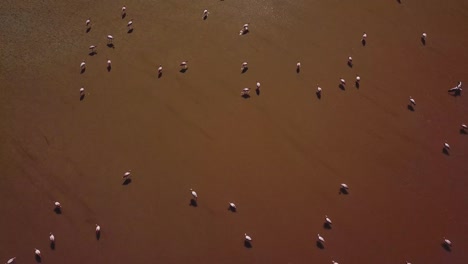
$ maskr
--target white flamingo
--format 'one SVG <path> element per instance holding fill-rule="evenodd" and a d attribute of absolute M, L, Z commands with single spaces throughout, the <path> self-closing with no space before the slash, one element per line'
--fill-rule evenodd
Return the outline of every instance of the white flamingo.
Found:
<path fill-rule="evenodd" d="M 159 65 L 158 70 L 158 74 L 162 74 L 163 69 L 162 65 Z"/>
<path fill-rule="evenodd" d="M 467 125 L 463 123 L 464 124 L 461 124 L 462 129 L 466 130 L 467 128 L 468 130 L 468 126 Z"/>
<path fill-rule="evenodd" d="M 101 229 L 100 225 L 96 224 L 96 228 L 95 229 L 96 235 L 99 235 L 101 230 Z"/>
<path fill-rule="evenodd" d="M 362 36 L 361 42 L 362 41 L 366 41 L 367 35 L 365 31 Z"/>
<path fill-rule="evenodd" d="M 123 6 L 121 9 L 121 14 L 122 16 L 126 14 L 126 6 Z"/>
<path fill-rule="evenodd" d="M 183 69 L 187 69 L 188 65 L 188 61 L 184 61 L 180 63 L 180 65 Z"/>
<path fill-rule="evenodd" d="M 80 63 L 80 69 L 82 70 L 86 68 L 86 64 L 84 60 Z"/>
<path fill-rule="evenodd" d="M 345 86 L 346 84 L 346 83 L 345 79 L 341 78 L 340 77 L 340 81 L 341 85 Z"/>
<path fill-rule="evenodd" d="M 82 86 L 79 91 L 80 91 L 80 95 L 84 94 L 85 90 Z"/>
<path fill-rule="evenodd" d="M 236 209 L 237 209 L 235 204 L 231 202 L 230 201 L 229 206 L 230 208 L 235 210 Z"/>
<path fill-rule="evenodd" d="M 192 189 L 190 189 L 192 197 L 196 200 L 198 199 L 198 196 L 196 192 Z"/>
<path fill-rule="evenodd" d="M 203 12 L 203 18 L 206 19 L 207 18 L 209 14 L 208 10 L 205 9 Z"/>
<path fill-rule="evenodd" d="M 332 223 L 331 219 L 326 215 L 325 216 L 325 222 L 329 225 L 333 224 Z"/>
<path fill-rule="evenodd" d="M 408 261 L 406 261 L 406 264 L 412 264 Z"/>
<path fill-rule="evenodd" d="M 60 210 L 62 208 L 60 202 L 56 201 L 54 203 L 56 209 Z"/>
<path fill-rule="evenodd" d="M 107 67 L 109 70 L 112 66 L 111 65 L 111 61 L 109 58 L 107 61 Z"/>
<path fill-rule="evenodd" d="M 297 62 L 296 67 L 296 71 L 300 71 L 301 67 L 301 63 L 299 62 Z"/>
<path fill-rule="evenodd" d="M 322 88 L 318 86 L 317 89 L 317 94 L 321 94 L 322 90 Z"/>
<path fill-rule="evenodd" d="M 359 75 L 357 75 L 356 78 L 356 83 L 359 83 L 361 79 Z"/>
<path fill-rule="evenodd" d="M 318 241 L 321 243 L 325 243 L 325 239 L 319 234 L 317 234 Z"/>
<path fill-rule="evenodd" d="M 87 28 L 90 28 L 91 26 L 91 22 L 90 18 L 88 18 L 85 23 Z"/>
<path fill-rule="evenodd" d="M 248 22 L 247 24 L 244 24 L 242 29 L 240 31 L 239 35 L 242 35 L 248 32 L 249 30 L 248 26 L 249 26 Z"/>
<path fill-rule="evenodd" d="M 427 33 L 423 32 L 425 33 L 422 33 L 421 38 L 424 40 L 426 40 L 427 36 Z"/>
<path fill-rule="evenodd" d="M 6 263 L 7 264 L 14 264 L 16 261 L 16 257 L 12 257 L 14 258 L 10 258 Z"/>
<path fill-rule="evenodd" d="M 244 71 L 246 68 L 247 70 L 248 64 L 247 62 L 243 62 L 241 67 L 241 71 Z"/>
<path fill-rule="evenodd" d="M 351 65 L 353 60 L 351 56 L 349 56 L 348 59 L 348 64 Z"/>
<path fill-rule="evenodd" d="M 108 44 L 112 44 L 113 42 L 113 36 L 109 34 L 110 35 L 107 35 Z"/>
<path fill-rule="evenodd" d="M 259 90 L 261 85 L 260 82 L 257 82 L 256 85 L 256 89 Z"/>
<path fill-rule="evenodd" d="M 52 232 L 50 232 L 49 237 L 49 239 L 51 243 L 55 243 L 55 237 Z"/>
<path fill-rule="evenodd" d="M 332 259 L 332 264 L 339 264 L 339 263 L 333 260 Z"/>
<path fill-rule="evenodd" d="M 248 95 L 250 92 L 250 88 L 243 88 L 242 93 L 241 91 L 241 96 Z"/>
<path fill-rule="evenodd" d="M 35 255 L 40 258 L 41 256 L 41 251 L 39 249 L 35 248 L 34 251 Z"/>
<path fill-rule="evenodd" d="M 444 149 L 449 150 L 450 150 L 450 146 L 446 141 L 444 144 Z"/>
<path fill-rule="evenodd" d="M 126 180 L 130 179 L 131 175 L 131 171 L 127 171 L 127 173 L 126 171 L 122 177 L 125 181 Z"/>
<path fill-rule="evenodd" d="M 250 242 L 252 241 L 252 238 L 248 235 L 247 234 L 247 233 L 244 234 L 245 240 L 245 241 Z"/>
<path fill-rule="evenodd" d="M 133 19 L 131 19 L 127 24 L 127 26 L 129 30 L 133 29 Z"/>
<path fill-rule="evenodd" d="M 415 106 L 416 104 L 415 100 L 410 96 L 409 99 L 411 105 Z"/>
<path fill-rule="evenodd" d="M 347 184 L 343 183 L 340 185 L 341 189 L 346 190 L 350 189 L 349 188 Z"/>
<path fill-rule="evenodd" d="M 452 245 L 452 243 L 448 238 L 447 240 L 444 236 L 443 241 L 444 239 L 444 244 L 449 247 L 453 246 Z"/>
<path fill-rule="evenodd" d="M 91 52 L 91 53 L 95 53 L 96 51 L 96 47 L 98 47 L 94 45 L 90 45 L 89 48 Z"/>

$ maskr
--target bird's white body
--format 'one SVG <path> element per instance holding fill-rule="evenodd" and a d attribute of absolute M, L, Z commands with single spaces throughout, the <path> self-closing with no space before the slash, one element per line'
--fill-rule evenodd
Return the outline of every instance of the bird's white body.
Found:
<path fill-rule="evenodd" d="M 96 228 L 95 229 L 96 233 L 99 233 L 101 229 L 100 225 L 96 224 Z"/>
<path fill-rule="evenodd" d="M 319 234 L 317 234 L 318 241 L 322 242 L 320 243 L 325 243 L 325 239 Z"/>
<path fill-rule="evenodd" d="M 236 209 L 236 205 L 234 203 L 230 202 L 229 205 L 231 208 Z"/>
<path fill-rule="evenodd" d="M 129 179 L 131 177 L 131 173 L 132 172 L 128 171 L 124 173 L 123 178 L 124 179 Z"/>
<path fill-rule="evenodd" d="M 468 126 L 465 124 L 461 124 L 462 129 L 468 129 Z"/>
<path fill-rule="evenodd" d="M 343 182 L 340 186 L 342 187 L 340 188 L 347 189 L 345 190 L 349 189 L 348 185 L 344 183 Z"/>
<path fill-rule="evenodd" d="M 244 236 L 245 236 L 245 240 L 251 242 L 252 240 L 252 238 L 248 235 L 245 233 Z"/>
<path fill-rule="evenodd" d="M 61 206 L 60 202 L 56 201 L 57 202 L 54 202 L 55 207 L 57 208 L 61 208 Z"/>
<path fill-rule="evenodd" d="M 330 218 L 326 215 L 325 218 L 325 222 L 330 225 L 332 224 L 332 222 Z"/>
<path fill-rule="evenodd" d="M 84 93 L 85 89 L 83 87 L 81 88 L 80 89 L 80 94 Z"/>
<path fill-rule="evenodd" d="M 162 65 L 159 65 L 158 69 L 158 73 L 162 73 L 163 68 Z"/>
<path fill-rule="evenodd" d="M 85 61 L 82 61 L 80 64 L 80 68 L 83 69 L 87 66 L 86 65 Z"/>
<path fill-rule="evenodd" d="M 111 61 L 109 58 L 107 61 L 107 66 L 110 67 L 111 65 Z"/>
<path fill-rule="evenodd" d="M 322 92 L 322 88 L 321 87 L 317 87 L 317 93 L 321 93 Z"/>
<path fill-rule="evenodd" d="M 124 6 L 121 8 L 122 13 L 123 15 L 126 11 L 126 6 Z"/>
<path fill-rule="evenodd" d="M 91 45 L 90 44 L 89 49 L 93 51 L 96 47 L 95 45 Z"/>
<path fill-rule="evenodd" d="M 186 61 L 184 61 L 180 63 L 180 67 L 181 65 L 185 70 L 187 67 L 187 63 L 189 62 Z"/>
<path fill-rule="evenodd" d="M 107 35 L 107 39 L 112 41 L 113 40 L 113 36 L 111 35 Z"/>
<path fill-rule="evenodd" d="M 39 257 L 41 256 L 41 253 L 39 249 L 35 248 L 34 251 L 35 255 Z"/>
<path fill-rule="evenodd" d="M 250 91 L 250 88 L 243 88 L 242 93 L 241 91 L 241 95 L 248 95 Z"/>
<path fill-rule="evenodd" d="M 248 64 L 247 62 L 243 62 L 242 65 L 242 69 L 246 68 Z"/>
<path fill-rule="evenodd" d="M 50 242 L 53 242 L 51 243 L 55 242 L 55 236 L 51 233 L 50 232 L 49 238 Z"/>
<path fill-rule="evenodd" d="M 427 38 L 427 33 L 423 32 L 425 33 L 422 33 L 422 38 L 425 39 Z"/>
<path fill-rule="evenodd" d="M 91 20 L 89 19 L 87 19 L 86 22 L 85 22 L 87 27 L 89 27 L 91 22 Z"/>
<path fill-rule="evenodd" d="M 339 264 L 339 263 L 333 260 L 332 259 L 332 264 Z"/>
<path fill-rule="evenodd" d="M 410 262 L 406 261 L 406 264 L 412 264 Z"/>
<path fill-rule="evenodd" d="M 409 100 L 411 104 L 415 106 L 416 104 L 415 100 L 410 96 Z"/>
<path fill-rule="evenodd" d="M 352 58 L 350 55 L 348 58 L 348 62 L 351 63 L 353 59 Z"/>
<path fill-rule="evenodd" d="M 360 82 L 360 78 L 361 80 L 360 76 L 356 76 L 356 82 Z"/>
<path fill-rule="evenodd" d="M 16 257 L 12 257 L 14 258 L 10 258 L 6 263 L 7 264 L 11 264 L 15 263 L 16 259 Z"/>
<path fill-rule="evenodd" d="M 341 78 L 340 77 L 340 82 L 342 85 L 346 85 L 346 83 L 345 79 Z"/>
<path fill-rule="evenodd" d="M 207 17 L 209 13 L 208 10 L 205 9 L 203 12 L 203 17 Z"/>
<path fill-rule="evenodd" d="M 296 67 L 296 69 L 300 69 L 301 67 L 301 63 L 299 62 L 297 62 Z"/>
<path fill-rule="evenodd" d="M 444 144 L 444 148 L 450 150 L 450 146 L 446 141 Z"/>
<path fill-rule="evenodd" d="M 196 201 L 198 197 L 198 196 L 196 192 L 192 189 L 190 189 L 191 193 L 191 194 Z"/>
<path fill-rule="evenodd" d="M 368 35 L 364 32 L 362 36 L 362 40 L 366 40 L 367 36 Z"/>
<path fill-rule="evenodd" d="M 257 89 L 260 89 L 261 84 L 259 83 L 261 82 L 257 82 L 256 85 Z"/>
<path fill-rule="evenodd" d="M 134 19 L 130 20 L 127 24 L 128 27 L 131 28 L 133 24 L 133 20 Z"/>
<path fill-rule="evenodd" d="M 452 242 L 444 237 L 444 244 L 450 247 L 452 246 Z"/>

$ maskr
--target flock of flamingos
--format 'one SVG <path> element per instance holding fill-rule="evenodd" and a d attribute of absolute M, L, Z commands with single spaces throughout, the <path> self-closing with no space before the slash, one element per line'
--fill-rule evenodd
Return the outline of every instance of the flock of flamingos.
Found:
<path fill-rule="evenodd" d="M 460 82 L 454 87 L 449 89 L 448 92 L 456 96 L 461 95 L 462 89 L 462 82 Z M 192 197 L 189 203 L 193 206 L 197 206 L 198 193 L 190 188 L 190 193 Z M 248 248 L 252 248 L 252 237 L 244 232 L 244 246 Z M 442 245 L 447 251 L 451 251 L 452 243 L 448 238 L 442 238 Z M 317 233 L 317 247 L 324 249 L 325 243 L 325 238 Z M 126 171 L 122 177 L 125 185 L 131 182 L 131 171 Z M 54 201 L 54 210 L 56 214 L 62 214 L 62 207 L 59 201 Z M 410 95 L 409 99 L 408 108 L 411 112 L 415 110 L 416 102 Z M 328 229 L 332 228 L 332 220 L 326 215 L 324 219 L 324 227 Z M 348 194 L 349 188 L 347 184 L 343 183 L 339 186 L 340 193 L 344 194 Z M 41 262 L 42 258 L 41 251 L 35 247 L 34 255 L 37 262 Z M 238 35 L 243 35 L 249 33 L 249 24 L 244 24 Z M 55 249 L 55 237 L 52 231 L 49 235 L 50 245 L 51 249 Z M 95 229 L 95 236 L 98 241 L 101 235 L 101 229 L 100 225 L 96 224 Z M 245 98 L 249 98 L 250 88 L 243 88 L 240 95 Z M 92 24 L 91 19 L 85 20 L 86 34 L 91 30 Z M 188 71 L 188 61 L 180 62 L 181 72 Z M 97 54 L 97 45 L 88 46 L 90 51 L 89 55 L 93 55 Z M 113 47 L 113 35 L 107 35 L 107 47 Z M 443 152 L 448 155 L 450 150 L 450 145 L 446 142 L 443 143 Z M 238 210 L 234 202 L 229 202 L 229 210 L 234 213 Z M 86 70 L 86 63 L 84 59 L 80 64 L 80 70 L 82 75 Z M 245 73 L 248 69 L 248 62 L 243 62 L 241 66 L 241 73 Z M 468 133 L 468 126 L 465 124 L 461 124 L 460 132 L 464 134 Z M 427 37 L 427 33 L 423 32 L 421 36 L 421 43 L 426 46 Z M 133 20 L 129 20 L 127 27 L 128 33 L 133 32 Z M 367 33 L 364 32 L 361 38 L 361 44 L 365 47 L 367 39 Z M 121 9 L 121 18 L 124 19 L 127 14 L 127 9 L 124 5 Z M 163 71 L 162 64 L 157 69 L 158 78 L 161 78 Z M 80 100 L 84 100 L 85 90 L 82 86 L 80 89 Z M 339 87 L 344 89 L 346 85 L 346 81 L 341 77 Z M 317 87 L 316 94 L 320 100 L 322 92 L 322 87 Z M 301 63 L 297 61 L 296 68 L 296 73 L 300 74 L 301 68 Z M 207 19 L 209 14 L 208 10 L 204 10 L 202 16 L 203 20 Z M 107 59 L 107 70 L 110 71 L 112 67 L 111 59 Z M 16 257 L 12 257 L 5 263 L 9 264 L 16 263 Z M 353 62 L 352 57 L 348 57 L 347 65 L 352 68 Z M 361 77 L 357 75 L 354 84 L 359 87 Z M 261 84 L 257 81 L 256 86 L 256 92 L 259 94 Z M 338 262 L 332 260 L 332 264 L 338 264 Z M 407 264 L 411 264 L 410 262 L 406 261 Z"/>

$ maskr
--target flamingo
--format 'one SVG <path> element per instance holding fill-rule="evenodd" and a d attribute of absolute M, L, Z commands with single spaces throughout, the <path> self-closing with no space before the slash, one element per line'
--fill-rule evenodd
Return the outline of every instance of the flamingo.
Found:
<path fill-rule="evenodd" d="M 114 44 L 113 43 L 113 36 L 109 34 L 108 36 L 107 34 L 108 45 Z"/>
<path fill-rule="evenodd" d="M 158 73 L 159 75 L 162 74 L 163 69 L 162 65 L 159 65 L 158 69 Z"/>
<path fill-rule="evenodd" d="M 248 235 L 247 234 L 247 233 L 244 234 L 245 240 L 245 241 L 250 242 L 252 241 L 252 238 Z"/>
<path fill-rule="evenodd" d="M 408 261 L 406 261 L 406 264 L 412 264 Z"/>
<path fill-rule="evenodd" d="M 318 241 L 321 243 L 325 243 L 325 239 L 319 234 L 317 234 Z"/>
<path fill-rule="evenodd" d="M 347 184 L 343 183 L 340 185 L 340 188 L 344 190 L 348 190 L 349 188 Z"/>
<path fill-rule="evenodd" d="M 80 64 L 81 71 L 82 69 L 83 71 L 86 67 L 86 64 L 84 59 Z"/>
<path fill-rule="evenodd" d="M 205 9 L 203 12 L 203 14 L 202 18 L 205 19 L 207 18 L 209 14 L 208 10 Z"/>
<path fill-rule="evenodd" d="M 356 83 L 359 83 L 361 78 L 360 77 L 358 74 L 356 77 Z"/>
<path fill-rule="evenodd" d="M 426 40 L 427 36 L 428 35 L 424 32 L 423 34 L 422 32 L 421 38 L 424 40 Z"/>
<path fill-rule="evenodd" d="M 80 95 L 84 94 L 85 90 L 82 86 L 79 91 L 80 91 Z"/>
<path fill-rule="evenodd" d="M 443 240 L 444 244 L 445 245 L 448 247 L 451 247 L 452 246 L 452 242 L 444 237 L 443 239 L 444 241 Z"/>
<path fill-rule="evenodd" d="M 100 225 L 96 224 L 96 228 L 95 229 L 96 235 L 99 235 L 101 230 L 101 229 Z"/>
<path fill-rule="evenodd" d="M 296 72 L 299 72 L 301 68 L 301 63 L 298 61 L 296 65 Z"/>
<path fill-rule="evenodd" d="M 123 6 L 121 9 L 121 14 L 123 17 L 126 13 L 126 6 Z"/>
<path fill-rule="evenodd" d="M 339 264 L 339 263 L 333 260 L 332 259 L 332 264 Z"/>
<path fill-rule="evenodd" d="M 331 225 L 332 223 L 331 219 L 326 215 L 325 216 L 325 220 L 326 224 Z"/>
<path fill-rule="evenodd" d="M 450 146 L 446 141 L 444 144 L 444 149 L 449 150 L 450 150 Z"/>
<path fill-rule="evenodd" d="M 188 65 L 187 66 L 188 61 L 184 61 L 180 63 L 180 65 L 183 69 L 187 69 Z"/>
<path fill-rule="evenodd" d="M 90 18 L 88 18 L 85 23 L 87 28 L 90 28 L 91 26 L 91 22 Z"/>
<path fill-rule="evenodd" d="M 341 78 L 340 77 L 340 81 L 341 85 L 345 86 L 346 84 L 346 83 L 345 79 Z"/>
<path fill-rule="evenodd" d="M 461 89 L 462 85 L 462 83 L 460 80 L 456 87 L 459 89 Z"/>
<path fill-rule="evenodd" d="M 410 96 L 409 99 L 411 105 L 415 106 L 416 104 L 414 99 Z"/>
<path fill-rule="evenodd" d="M 250 89 L 251 88 L 243 88 L 242 93 L 241 91 L 241 96 L 245 96 L 249 95 Z"/>
<path fill-rule="evenodd" d="M 467 128 L 468 130 L 468 126 L 467 125 L 463 123 L 464 124 L 461 124 L 462 129 L 466 130 Z"/>
<path fill-rule="evenodd" d="M 14 264 L 16 261 L 16 257 L 12 257 L 14 258 L 10 258 L 6 263 L 7 264 Z"/>
<path fill-rule="evenodd" d="M 247 33 L 248 32 L 249 32 L 248 26 L 249 26 L 248 22 L 247 24 L 244 24 L 242 29 L 240 31 L 239 35 L 242 35 Z"/>
<path fill-rule="evenodd" d="M 35 248 L 34 251 L 34 252 L 36 256 L 36 257 L 41 258 L 41 251 L 39 249 Z"/>
<path fill-rule="evenodd" d="M 317 88 L 317 92 L 316 93 L 320 95 L 322 91 L 322 88 L 318 86 Z"/>
<path fill-rule="evenodd" d="M 260 82 L 257 82 L 256 85 L 256 89 L 259 90 L 261 85 Z"/>
<path fill-rule="evenodd" d="M 362 41 L 366 41 L 367 35 L 365 31 L 362 36 L 361 42 Z"/>
<path fill-rule="evenodd" d="M 60 202 L 56 201 L 54 202 L 55 208 L 55 209 L 60 210 L 62 208 Z"/>
<path fill-rule="evenodd" d="M 133 29 L 133 19 L 131 19 L 127 24 L 128 29 L 131 30 Z"/>
<path fill-rule="evenodd" d="M 352 64 L 352 60 L 353 60 L 351 56 L 349 56 L 348 59 L 348 65 L 351 66 Z"/>
<path fill-rule="evenodd" d="M 196 201 L 198 197 L 198 196 L 196 192 L 192 189 L 190 189 L 191 193 L 191 194 Z"/>
<path fill-rule="evenodd" d="M 109 70 L 112 66 L 111 65 L 111 61 L 109 58 L 107 61 L 107 67 Z"/>
<path fill-rule="evenodd" d="M 50 232 L 49 237 L 50 242 L 53 244 L 55 243 L 55 237 L 52 232 Z"/>
<path fill-rule="evenodd" d="M 248 63 L 247 62 L 243 62 L 241 67 L 241 71 L 245 71 L 248 67 Z"/>
<path fill-rule="evenodd" d="M 122 177 L 122 179 L 126 180 L 130 179 L 131 175 L 131 171 L 127 171 L 127 173 L 126 171 Z"/>
<path fill-rule="evenodd" d="M 235 204 L 231 202 L 230 201 L 229 206 L 231 210 L 236 210 L 237 209 Z"/>
<path fill-rule="evenodd" d="M 92 54 L 96 53 L 96 47 L 98 47 L 94 45 L 90 45 L 89 48 Z"/>

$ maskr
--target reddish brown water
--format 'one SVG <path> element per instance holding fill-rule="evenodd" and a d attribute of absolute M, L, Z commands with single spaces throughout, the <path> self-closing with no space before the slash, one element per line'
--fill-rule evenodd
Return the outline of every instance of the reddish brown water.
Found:
<path fill-rule="evenodd" d="M 17 256 L 17 263 L 34 263 L 33 248 L 42 249 L 43 263 L 330 263 L 332 259 L 344 263 L 468 263 L 468 180 L 468 135 L 460 133 L 460 123 L 468 123 L 468 96 L 453 97 L 446 92 L 459 81 L 468 82 L 468 2 L 463 0 L 365 1 L 340 0 L 318 1 L 206 1 L 173 0 L 159 1 L 21 1 L 0 2 L 1 34 L 0 72 L 1 90 L 0 163 L 2 170 L 0 189 L 0 261 Z M 262 82 L 261 94 L 243 100 L 239 95 L 243 87 L 254 88 L 256 81 Z M 134 182 L 123 187 L 120 176 L 131 168 Z M 189 207 L 191 187 L 199 193 L 198 207 Z M 440 247 L 444 235 L 454 243 L 451 253 Z M 54 232 L 57 241 L 55 252 L 48 247 L 48 232 Z M 350 186 L 350 195 L 339 195 L 338 188 L 343 181 Z M 56 215 L 52 210 L 55 199 L 62 203 L 64 214 Z M 252 249 L 243 247 L 244 232 L 253 237 Z M 326 239 L 325 249 L 316 248 L 317 232 Z M 105 47 L 107 34 L 115 35 L 115 48 Z M 325 214 L 333 220 L 332 230 L 322 228 Z M 97 242 L 94 235 L 95 223 L 101 224 L 102 238 Z M 250 33 L 240 37 L 238 33 L 244 23 L 250 23 Z M 414 113 L 407 109 L 409 95 L 417 101 Z M 179 62 L 189 60 L 188 72 L 179 73 Z M 125 24 L 133 17 L 135 30 L 128 35 Z M 97 56 L 88 56 L 88 45 L 98 45 Z M 451 145 L 450 156 L 441 152 L 445 140 Z M 339 77 L 348 80 L 346 90 L 338 89 Z M 78 73 L 81 60 L 87 59 L 86 73 Z M 230 201 L 237 203 L 237 214 L 226 209 Z M 127 18 L 120 19 L 120 7 L 127 4 Z M 248 61 L 250 69 L 240 75 L 241 62 Z M 93 28 L 86 34 L 84 22 L 90 17 Z M 321 101 L 314 95 L 318 84 L 323 88 Z M 79 101 L 79 87 L 87 89 L 84 101 Z M 211 12 L 206 22 L 200 18 L 205 7 Z M 364 48 L 359 41 L 364 31 L 369 35 Z M 362 80 L 358 90 L 352 82 L 358 73 Z M 159 63 L 165 68 L 162 78 L 156 78 Z M 419 38 L 424 31 L 429 35 L 424 47 Z M 113 70 L 106 72 L 106 59 L 112 59 Z M 346 66 L 347 56 L 353 56 L 354 68 Z M 295 72 L 296 61 L 303 63 L 300 75 Z"/>

